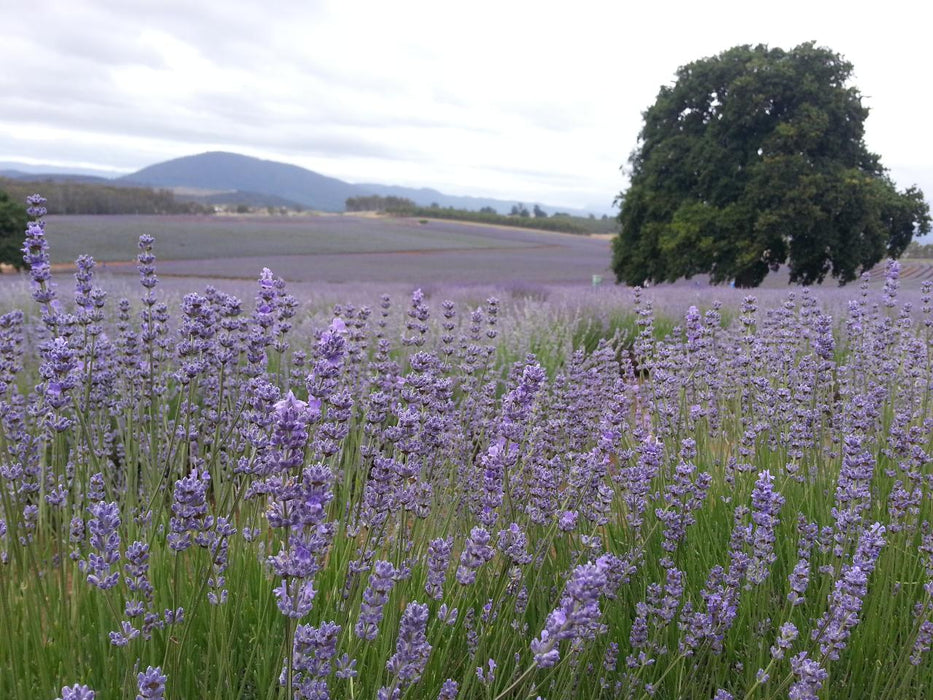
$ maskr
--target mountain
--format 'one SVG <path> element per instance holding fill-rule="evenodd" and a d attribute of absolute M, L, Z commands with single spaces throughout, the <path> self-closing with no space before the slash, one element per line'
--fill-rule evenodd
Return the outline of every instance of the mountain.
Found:
<path fill-rule="evenodd" d="M 343 211 L 346 199 L 362 193 L 355 186 L 337 179 L 324 176 L 297 166 L 225 152 L 209 152 L 203 154 L 184 157 L 156 164 L 120 178 L 122 182 L 165 188 L 192 188 L 209 191 L 214 194 L 236 192 L 269 195 L 278 201 L 287 200 L 309 208 L 327 211 Z"/>
<path fill-rule="evenodd" d="M 427 207 L 434 205 L 472 210 L 490 207 L 503 214 L 508 213 L 516 201 L 466 196 L 448 195 L 433 189 L 368 183 L 352 184 L 293 165 L 225 152 L 209 152 L 159 163 L 120 178 L 123 183 L 175 189 L 178 197 L 206 204 L 224 204 L 247 203 L 253 206 L 288 206 L 293 203 L 312 209 L 337 212 L 344 211 L 346 198 L 364 195 L 396 196 L 410 199 L 417 205 Z M 589 211 L 540 205 L 549 214 L 559 211 L 581 216 L 589 215 Z M 180 191 L 186 189 L 203 190 L 203 194 Z M 529 210 L 537 202 L 525 202 Z"/>
<path fill-rule="evenodd" d="M 253 207 L 299 207 L 324 211 L 343 212 L 347 198 L 368 195 L 393 196 L 410 199 L 418 206 L 428 207 L 435 205 L 476 211 L 484 207 L 491 207 L 501 214 L 507 214 L 518 201 L 445 194 L 434 189 L 375 184 L 354 184 L 320 174 L 294 165 L 227 152 L 218 151 L 183 157 L 155 164 L 130 174 L 112 178 L 94 177 L 87 171 L 51 172 L 55 168 L 0 162 L 0 175 L 16 179 L 91 182 L 110 185 L 139 186 L 173 190 L 177 200 L 194 202 L 206 205 L 225 204 L 246 204 Z M 528 201 L 523 204 L 531 210 L 536 203 L 550 215 L 558 211 L 586 217 L 591 211 L 599 215 L 607 211 L 608 207 L 596 207 L 591 210 L 551 207 L 538 202 Z"/>

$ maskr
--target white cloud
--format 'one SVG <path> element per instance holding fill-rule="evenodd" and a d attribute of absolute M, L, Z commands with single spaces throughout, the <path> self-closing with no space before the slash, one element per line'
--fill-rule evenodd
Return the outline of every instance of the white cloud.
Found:
<path fill-rule="evenodd" d="M 573 207 L 611 200 L 625 184 L 619 170 L 636 144 L 642 113 L 680 65 L 742 43 L 790 47 L 811 39 L 845 55 L 855 66 L 856 82 L 871 109 L 865 139 L 903 186 L 911 177 L 933 190 L 933 141 L 923 138 L 932 98 L 921 88 L 927 75 L 925 11 L 913 3 L 887 2 L 884 13 L 861 14 L 850 3 L 793 1 L 780 5 L 731 1 L 636 4 L 582 0 L 578 3 L 481 0 L 459 5 L 426 0 L 305 2 L 298 0 L 271 3 L 207 0 L 15 0 L 0 30 L 0 161 L 21 158 L 129 169 L 214 148 L 289 161 L 343 179 L 433 187 L 454 193 L 492 195 Z"/>

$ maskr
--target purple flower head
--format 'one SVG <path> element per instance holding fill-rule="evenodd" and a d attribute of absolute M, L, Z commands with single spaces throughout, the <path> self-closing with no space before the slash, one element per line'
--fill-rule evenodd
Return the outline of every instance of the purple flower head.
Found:
<path fill-rule="evenodd" d="M 331 367 L 338 368 L 340 367 L 347 352 L 347 329 L 344 321 L 339 318 L 334 318 L 329 327 L 321 336 L 318 342 L 318 351 L 321 358 L 325 363 Z"/>
<path fill-rule="evenodd" d="M 868 577 L 873 571 L 884 542 L 885 528 L 877 523 L 864 530 L 860 538 L 851 564 L 844 566 L 829 598 L 829 608 L 819 619 L 811 635 L 812 639 L 820 643 L 820 650 L 823 656 L 831 660 L 836 660 L 846 645 L 852 630 L 859 622 L 862 605 L 868 586 Z"/>
<path fill-rule="evenodd" d="M 578 639 L 591 638 L 598 632 L 601 613 L 599 606 L 599 598 L 606 586 L 606 574 L 601 562 L 584 564 L 575 568 L 566 586 L 558 607 L 549 614 L 540 636 L 531 642 L 531 649 L 536 665 L 543 668 L 555 665 L 560 658 L 558 644 L 561 639 Z"/>
<path fill-rule="evenodd" d="M 36 219 L 40 219 L 47 214 L 47 209 L 45 206 L 47 199 L 39 194 L 34 194 L 26 197 L 27 209 L 28 215 Z"/>
<path fill-rule="evenodd" d="M 361 639 L 370 640 L 375 639 L 378 633 L 378 626 L 382 619 L 384 606 L 388 600 L 394 581 L 395 569 L 391 563 L 381 560 L 376 562 L 371 573 L 368 586 L 364 591 L 358 620 L 354 628 L 355 635 Z"/>
<path fill-rule="evenodd" d="M 195 467 L 189 475 L 176 481 L 173 492 L 172 512 L 173 516 L 170 520 L 170 533 L 167 538 L 170 548 L 177 552 L 187 549 L 191 544 L 191 532 L 198 533 L 209 526 L 206 517 L 208 509 L 207 502 L 207 487 L 210 481 L 210 475 L 206 470 L 201 473 Z"/>
<path fill-rule="evenodd" d="M 779 522 L 779 514 L 785 500 L 781 494 L 773 490 L 773 476 L 766 470 L 760 473 L 752 494 L 752 520 L 755 526 L 752 537 L 753 557 L 746 575 L 751 584 L 760 584 L 767 578 L 771 565 L 777 558 L 774 551 L 775 529 Z"/>
<path fill-rule="evenodd" d="M 111 572 L 111 568 L 120 558 L 120 538 L 118 530 L 121 522 L 119 505 L 115 502 L 98 502 L 88 508 L 92 516 L 88 524 L 91 546 L 98 552 L 89 554 L 87 562 L 81 562 L 81 571 L 87 571 L 87 581 L 93 585 L 104 590 L 112 588 L 119 582 L 119 572 Z"/>
<path fill-rule="evenodd" d="M 161 668 L 149 666 L 145 672 L 141 672 L 137 675 L 138 689 L 139 693 L 135 700 L 145 700 L 160 699 L 164 698 L 165 686 L 167 676 L 163 674 Z"/>
<path fill-rule="evenodd" d="M 91 690 L 87 685 L 75 684 L 73 686 L 67 687 L 63 687 L 61 690 L 61 696 L 55 700 L 95 700 L 95 691 Z"/>
<path fill-rule="evenodd" d="M 530 563 L 532 559 L 531 555 L 527 552 L 528 542 L 527 537 L 516 523 L 512 523 L 508 529 L 500 530 L 498 534 L 498 547 L 514 564 L 523 565 Z"/>
<path fill-rule="evenodd" d="M 443 588 L 451 557 L 452 539 L 436 538 L 429 543 L 427 558 L 427 566 L 428 570 L 425 585 L 425 590 L 430 597 L 440 601 L 443 597 Z"/>
<path fill-rule="evenodd" d="M 572 532 L 576 527 L 578 519 L 578 512 L 573 510 L 565 510 L 560 513 L 558 520 L 558 525 L 559 529 L 565 532 Z"/>
<path fill-rule="evenodd" d="M 460 558 L 460 562 L 456 574 L 457 581 L 463 585 L 470 585 L 475 581 L 477 570 L 485 563 L 492 559 L 495 552 L 489 545 L 490 535 L 484 528 L 474 527 L 471 532 Z"/>
<path fill-rule="evenodd" d="M 295 632 L 293 652 L 293 681 L 296 698 L 329 698 L 327 679 L 331 673 L 334 658 L 337 652 L 337 641 L 341 630 L 340 626 L 332 622 L 324 622 L 318 627 L 307 625 L 298 625 Z M 280 685 L 287 685 L 287 664 L 284 664 L 280 680 Z"/>
<path fill-rule="evenodd" d="M 42 394 L 49 405 L 53 410 L 58 410 L 70 404 L 71 398 L 68 392 L 77 385 L 79 378 L 77 370 L 80 366 L 80 362 L 75 353 L 69 346 L 68 341 L 63 337 L 57 337 L 43 343 L 40 348 L 43 361 L 39 369 L 40 375 L 44 381 L 40 388 Z"/>
<path fill-rule="evenodd" d="M 780 660 L 784 658 L 786 652 L 792 645 L 798 636 L 798 630 L 794 624 L 788 621 L 781 626 L 780 631 L 780 635 L 776 641 L 775 645 L 770 648 L 771 656 L 776 660 Z"/>
<path fill-rule="evenodd" d="M 444 682 L 439 693 L 437 700 L 456 700 L 459 692 L 459 686 L 456 681 L 448 678 Z"/>
<path fill-rule="evenodd" d="M 406 608 L 401 618 L 395 654 L 389 659 L 386 665 L 387 670 L 398 678 L 398 687 L 404 690 L 418 681 L 425 668 L 432 646 L 427 642 L 426 631 L 429 612 L 428 606 L 412 601 Z"/>
<path fill-rule="evenodd" d="M 791 658 L 791 665 L 794 676 L 798 679 L 790 686 L 788 697 L 792 700 L 818 700 L 818 695 L 823 683 L 828 677 L 828 672 L 817 662 L 808 658 L 807 652 L 802 652 Z"/>

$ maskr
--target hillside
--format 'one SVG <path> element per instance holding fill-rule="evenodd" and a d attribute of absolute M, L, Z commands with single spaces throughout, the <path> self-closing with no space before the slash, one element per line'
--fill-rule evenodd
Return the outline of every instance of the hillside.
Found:
<path fill-rule="evenodd" d="M 167 188 L 194 188 L 219 193 L 238 192 L 269 195 L 278 201 L 287 200 L 306 207 L 326 211 L 343 211 L 346 198 L 359 194 L 356 187 L 337 179 L 324 176 L 297 166 L 225 152 L 211 152 L 198 155 L 184 157 L 156 164 L 120 178 L 121 181 Z"/>
<path fill-rule="evenodd" d="M 516 203 L 516 199 L 500 199 L 446 194 L 435 189 L 371 183 L 353 184 L 294 165 L 227 152 L 217 151 L 188 156 L 157 163 L 130 174 L 112 178 L 101 177 L 87 172 L 48 172 L 52 169 L 7 162 L 0 163 L 0 172 L 12 180 L 70 182 L 125 187 L 147 187 L 173 190 L 178 200 L 205 205 L 229 205 L 246 204 L 251 207 L 302 208 L 333 212 L 343 212 L 347 198 L 370 195 L 393 196 L 411 200 L 418 206 L 448 208 L 475 211 L 489 207 L 501 214 L 507 214 Z M 540 202 L 524 201 L 528 210 L 537 205 L 550 215 L 559 212 L 585 217 L 592 213 L 585 210 L 549 205 Z M 600 216 L 609 209 L 608 205 L 591 212 Z"/>
<path fill-rule="evenodd" d="M 176 189 L 181 188 L 194 188 L 212 192 L 202 198 L 185 193 L 185 198 L 203 203 L 236 203 L 244 201 L 259 205 L 279 206 L 284 199 L 307 208 L 325 211 L 343 211 L 346 198 L 368 195 L 394 196 L 410 199 L 418 206 L 427 207 L 434 205 L 475 211 L 490 206 L 503 215 L 517 202 L 513 200 L 450 195 L 428 188 L 418 188 L 370 183 L 353 184 L 293 165 L 225 152 L 209 152 L 158 163 L 121 178 L 123 182 Z M 589 212 L 561 207 L 540 206 L 549 214 L 560 211 L 585 217 Z M 249 193 L 249 197 L 233 196 L 233 193 Z M 270 202 L 262 201 L 261 195 L 270 195 Z M 536 202 L 525 202 L 530 209 Z"/>

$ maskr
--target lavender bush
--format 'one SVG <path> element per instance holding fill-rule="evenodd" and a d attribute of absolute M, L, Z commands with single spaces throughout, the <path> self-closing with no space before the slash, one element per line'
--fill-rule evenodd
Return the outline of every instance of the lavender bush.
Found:
<path fill-rule="evenodd" d="M 900 287 L 895 262 L 878 294 L 866 279 L 847 301 L 835 293 L 798 290 L 764 300 L 723 292 L 724 303 L 692 295 L 684 306 L 656 291 L 556 291 L 544 297 L 468 298 L 477 292 L 433 290 L 339 302 L 322 315 L 320 299 L 300 302 L 271 270 L 258 271 L 252 302 L 212 287 L 179 297 L 161 289 L 153 237 L 139 239 L 139 290 L 115 300 L 97 278 L 93 259 L 78 258 L 73 295 L 51 273 L 41 197 L 35 196 L 24 247 L 31 299 L 0 314 L 0 695 L 4 698 L 612 698 L 769 698 L 922 697 L 933 684 L 933 477 L 933 290 L 926 284 L 914 299 Z"/>

